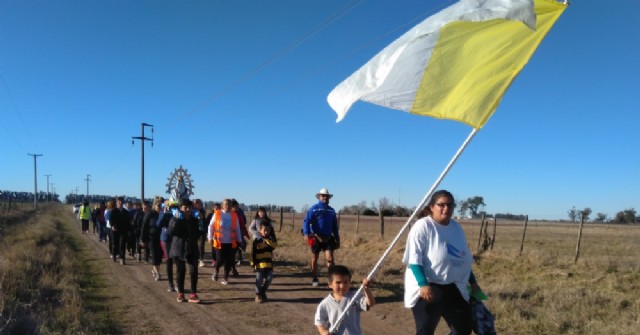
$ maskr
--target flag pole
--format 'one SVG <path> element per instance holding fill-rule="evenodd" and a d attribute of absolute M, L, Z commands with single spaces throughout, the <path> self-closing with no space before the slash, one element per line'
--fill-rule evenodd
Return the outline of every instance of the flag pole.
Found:
<path fill-rule="evenodd" d="M 392 241 L 389 246 L 367 276 L 367 280 L 371 279 L 377 271 L 385 259 L 397 243 L 403 234 L 415 217 L 420 211 L 449 171 L 458 158 L 475 135 L 479 129 L 474 128 L 447 165 L 438 178 L 427 192 L 406 222 Z M 354 302 L 352 299 L 329 330 L 332 335 L 337 329 L 349 309 Z M 363 289 L 361 284 L 359 288 L 354 296 L 358 296 Z"/>

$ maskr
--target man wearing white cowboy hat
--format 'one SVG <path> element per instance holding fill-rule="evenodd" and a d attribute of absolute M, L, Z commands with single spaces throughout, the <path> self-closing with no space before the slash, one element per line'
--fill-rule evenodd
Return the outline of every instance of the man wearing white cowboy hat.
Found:
<path fill-rule="evenodd" d="M 323 188 L 315 195 L 319 202 L 310 208 L 304 220 L 303 229 L 303 233 L 304 237 L 311 249 L 312 255 L 311 261 L 312 285 L 317 287 L 318 283 L 318 277 L 317 264 L 320 251 L 324 251 L 327 268 L 335 264 L 333 254 L 334 250 L 338 249 L 340 244 L 340 240 L 338 224 L 335 210 L 329 206 L 329 201 L 332 196 L 326 188 Z"/>

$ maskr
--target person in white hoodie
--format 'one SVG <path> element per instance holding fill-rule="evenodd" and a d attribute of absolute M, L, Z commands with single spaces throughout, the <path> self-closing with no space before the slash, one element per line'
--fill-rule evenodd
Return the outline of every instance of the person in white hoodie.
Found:
<path fill-rule="evenodd" d="M 415 222 L 407 238 L 403 262 L 407 268 L 405 272 L 405 307 L 412 309 L 416 327 L 416 334 L 433 334 L 441 318 L 446 320 L 452 334 L 470 334 L 473 326 L 469 291 L 466 285 L 470 284 L 474 292 L 480 289 L 471 270 L 473 259 L 467 244 L 466 237 L 462 228 L 452 217 L 455 206 L 454 196 L 444 189 L 434 193 L 423 212 L 426 216 Z"/>

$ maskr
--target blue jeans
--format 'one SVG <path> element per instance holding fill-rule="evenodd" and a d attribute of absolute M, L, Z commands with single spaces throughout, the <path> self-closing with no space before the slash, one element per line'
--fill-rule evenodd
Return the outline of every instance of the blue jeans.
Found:
<path fill-rule="evenodd" d="M 256 275 L 255 290 L 256 294 L 264 294 L 268 288 L 272 281 L 273 277 L 273 268 L 267 268 L 263 269 L 256 269 Z"/>

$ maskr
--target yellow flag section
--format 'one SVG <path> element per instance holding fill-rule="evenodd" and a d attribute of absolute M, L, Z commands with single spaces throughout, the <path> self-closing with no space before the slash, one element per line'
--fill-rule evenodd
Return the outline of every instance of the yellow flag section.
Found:
<path fill-rule="evenodd" d="M 567 6 L 552 0 L 536 0 L 535 4 L 530 0 L 480 0 L 476 1 L 461 1 L 428 18 L 401 36 L 334 89 L 328 96 L 328 102 L 338 115 L 337 122 L 341 121 L 355 102 L 360 100 L 399 110 L 417 114 L 460 121 L 478 129 L 483 126 L 497 107 L 505 91 L 529 59 L 546 34 Z"/>
<path fill-rule="evenodd" d="M 535 0 L 536 26 L 535 32 L 520 22 L 500 19 L 483 22 L 453 22 L 444 26 L 428 64 L 425 70 L 410 113 L 460 121 L 478 129 L 484 125 L 496 109 L 506 90 L 531 57 L 535 50 L 567 6 L 552 0 Z"/>

